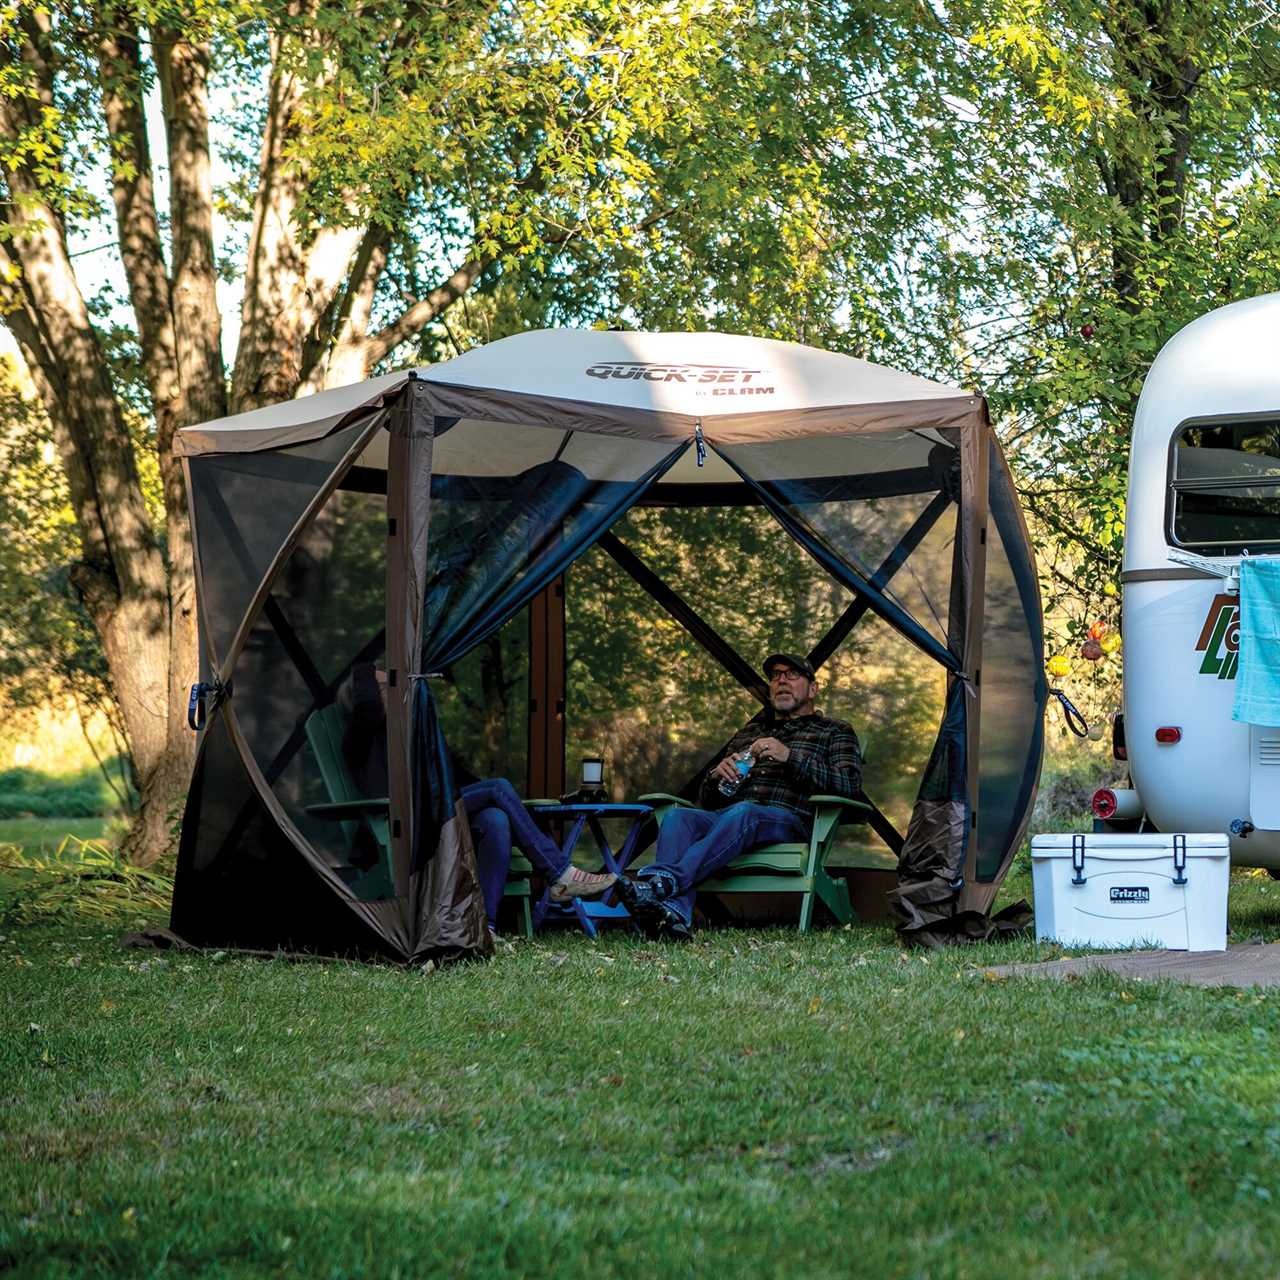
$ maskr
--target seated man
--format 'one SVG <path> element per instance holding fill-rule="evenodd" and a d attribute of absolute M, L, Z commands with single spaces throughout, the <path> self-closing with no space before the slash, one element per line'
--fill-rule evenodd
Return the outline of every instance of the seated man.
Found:
<path fill-rule="evenodd" d="M 607 892 L 617 878 L 611 873 L 593 875 L 574 866 L 556 844 L 530 817 L 513 786 L 504 778 L 476 779 L 457 758 L 450 756 L 467 814 L 477 861 L 477 869 L 490 931 L 496 936 L 497 913 L 503 897 L 513 846 L 518 847 L 538 872 L 549 880 L 551 901 L 566 902 L 575 897 L 591 898 Z M 344 759 L 356 785 L 368 797 L 388 794 L 386 751 L 386 673 L 368 662 L 354 666 L 351 677 L 339 688 L 338 701 L 348 716 L 342 743 Z"/>
<path fill-rule="evenodd" d="M 698 808 L 676 808 L 667 815 L 660 827 L 654 864 L 640 870 L 636 880 L 621 879 L 617 891 L 638 925 L 650 936 L 690 937 L 696 886 L 733 859 L 759 845 L 808 840 L 812 814 L 807 797 L 822 794 L 856 798 L 861 786 L 861 758 L 857 736 L 848 724 L 818 715 L 813 707 L 818 688 L 813 667 L 804 657 L 779 653 L 767 658 L 762 668 L 769 681 L 770 707 L 742 728 L 726 746 L 723 757 L 702 779 Z M 744 779 L 735 765 L 734 757 L 749 750 L 753 762 Z M 727 797 L 721 792 L 721 782 L 733 793 Z"/>

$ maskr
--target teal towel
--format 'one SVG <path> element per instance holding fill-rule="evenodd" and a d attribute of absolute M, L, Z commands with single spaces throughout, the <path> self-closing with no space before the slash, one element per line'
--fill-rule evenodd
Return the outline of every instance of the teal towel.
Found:
<path fill-rule="evenodd" d="M 1280 726 L 1280 557 L 1254 558 L 1245 557 L 1240 564 L 1240 607 L 1239 662 L 1232 719 L 1254 724 Z"/>

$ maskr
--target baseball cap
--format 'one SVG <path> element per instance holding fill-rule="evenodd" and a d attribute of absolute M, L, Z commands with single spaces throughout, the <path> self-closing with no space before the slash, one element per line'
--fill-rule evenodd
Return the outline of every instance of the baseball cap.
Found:
<path fill-rule="evenodd" d="M 773 666 L 784 664 L 803 674 L 810 680 L 816 679 L 816 671 L 808 659 L 795 654 L 785 653 L 775 653 L 766 658 L 761 668 L 767 679 L 771 676 Z"/>

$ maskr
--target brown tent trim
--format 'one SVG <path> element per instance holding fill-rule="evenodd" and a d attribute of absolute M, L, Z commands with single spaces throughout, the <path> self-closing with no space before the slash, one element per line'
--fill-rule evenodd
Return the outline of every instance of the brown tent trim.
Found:
<path fill-rule="evenodd" d="M 761 432 L 768 431 L 770 444 L 819 435 L 839 435 L 955 428 L 979 430 L 987 423 L 985 400 L 972 396 L 943 397 L 883 403 L 825 406 L 735 414 L 694 415 L 492 389 L 426 381 L 435 415 L 659 441 L 686 439 L 700 426 L 707 443 L 716 445 L 761 444 Z"/>
<path fill-rule="evenodd" d="M 963 436 L 960 445 L 963 454 L 967 454 L 967 464 L 961 467 L 961 484 L 970 488 L 967 496 L 962 492 L 961 507 L 967 517 L 963 530 L 957 529 L 957 543 L 962 541 L 968 571 L 961 576 L 967 592 L 967 610 L 962 668 L 967 677 L 966 690 L 968 701 L 966 720 L 966 770 L 969 793 L 969 818 L 964 864 L 965 883 L 971 883 L 976 873 L 980 797 L 981 671 L 986 600 L 985 584 L 989 484 L 989 426 L 986 422 L 984 409 L 984 430 Z"/>

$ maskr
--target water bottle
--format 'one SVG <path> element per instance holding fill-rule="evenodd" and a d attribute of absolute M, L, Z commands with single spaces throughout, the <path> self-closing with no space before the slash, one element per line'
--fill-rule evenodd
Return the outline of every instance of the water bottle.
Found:
<path fill-rule="evenodd" d="M 754 757 L 748 748 L 732 756 L 733 763 L 738 775 L 738 780 L 731 782 L 722 778 L 718 784 L 718 789 L 721 794 L 727 797 L 733 796 L 738 790 L 754 764 Z"/>

